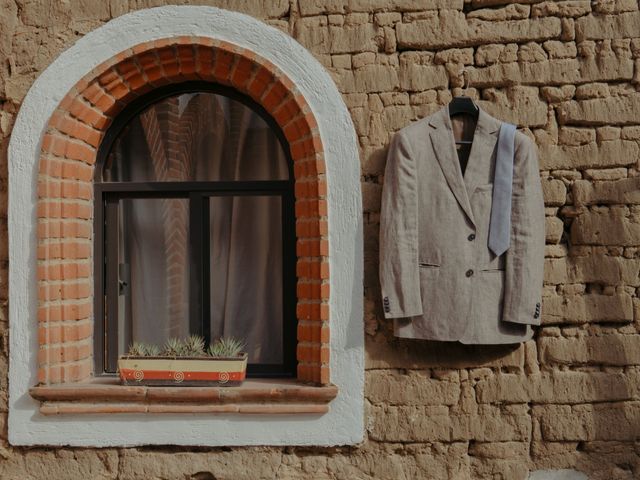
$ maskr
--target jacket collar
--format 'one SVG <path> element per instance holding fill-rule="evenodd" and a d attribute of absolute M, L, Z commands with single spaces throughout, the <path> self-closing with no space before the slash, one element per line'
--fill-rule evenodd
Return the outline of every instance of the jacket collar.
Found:
<path fill-rule="evenodd" d="M 469 199 L 485 173 L 492 168 L 492 155 L 496 144 L 501 122 L 491 116 L 479 107 L 479 113 L 466 169 L 463 177 L 455 146 L 455 141 L 448 106 L 446 106 L 431 116 L 429 124 L 432 128 L 430 136 L 437 159 L 449 186 L 461 207 L 465 212 L 470 221 L 475 225 L 473 214 Z"/>

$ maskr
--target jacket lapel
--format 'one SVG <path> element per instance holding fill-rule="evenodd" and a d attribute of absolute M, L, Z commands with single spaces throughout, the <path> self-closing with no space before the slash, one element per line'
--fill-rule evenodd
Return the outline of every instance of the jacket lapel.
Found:
<path fill-rule="evenodd" d="M 501 122 L 487 114 L 484 110 L 479 109 L 479 116 L 467 165 L 464 176 L 464 181 L 467 192 L 469 196 L 473 195 L 475 188 L 479 185 L 493 182 L 494 150 L 497 142 Z"/>
<path fill-rule="evenodd" d="M 461 169 L 455 146 L 455 140 L 447 106 L 433 115 L 430 124 L 432 128 L 430 136 L 435 153 L 448 185 L 463 210 L 471 222 L 475 225 L 475 221 L 469 199 L 478 184 L 492 183 L 492 163 L 493 153 L 497 140 L 497 133 L 500 127 L 500 121 L 490 116 L 483 110 L 479 108 L 479 114 L 464 178 Z"/>

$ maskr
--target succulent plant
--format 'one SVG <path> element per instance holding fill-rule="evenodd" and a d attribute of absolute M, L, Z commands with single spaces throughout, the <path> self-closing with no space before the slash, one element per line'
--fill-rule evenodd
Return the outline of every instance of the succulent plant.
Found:
<path fill-rule="evenodd" d="M 184 355 L 185 349 L 183 342 L 177 338 L 169 338 L 166 342 L 164 346 L 164 350 L 162 351 L 162 355 L 176 357 Z"/>
<path fill-rule="evenodd" d="M 145 346 L 145 356 L 153 357 L 158 356 L 162 353 L 159 346 L 155 344 L 148 344 L 146 345 Z"/>
<path fill-rule="evenodd" d="M 183 343 L 184 355 L 189 356 L 201 356 L 205 355 L 205 342 L 203 337 L 198 335 L 190 335 Z"/>
<path fill-rule="evenodd" d="M 142 342 L 134 342 L 129 346 L 128 355 L 131 356 L 137 356 L 141 357 L 143 356 L 147 356 L 147 345 Z"/>
<path fill-rule="evenodd" d="M 238 339 L 231 337 L 220 337 L 217 341 L 210 345 L 207 351 L 208 355 L 214 357 L 235 357 L 240 354 L 245 346 L 244 342 Z"/>
<path fill-rule="evenodd" d="M 164 345 L 162 349 L 154 344 L 147 344 L 143 342 L 134 342 L 129 346 L 128 356 L 145 357 L 163 356 L 174 357 L 197 357 L 207 355 L 214 357 L 236 357 L 241 353 L 245 346 L 244 342 L 238 339 L 231 337 L 222 337 L 210 345 L 205 350 L 205 342 L 203 337 L 198 335 L 191 335 L 187 339 L 169 338 Z"/>

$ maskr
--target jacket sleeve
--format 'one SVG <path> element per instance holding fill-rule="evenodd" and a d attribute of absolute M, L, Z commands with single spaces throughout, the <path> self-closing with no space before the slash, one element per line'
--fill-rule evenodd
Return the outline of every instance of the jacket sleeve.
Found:
<path fill-rule="evenodd" d="M 394 136 L 388 152 L 382 196 L 380 224 L 380 261 L 379 270 L 385 318 L 394 318 L 418 316 L 422 315 L 422 302 L 421 298 L 418 259 L 417 186 L 415 158 L 409 144 L 400 132 Z"/>
<path fill-rule="evenodd" d="M 528 137 L 518 133 L 514 158 L 514 177 L 513 184 L 510 246 L 506 253 L 504 302 L 502 319 L 509 322 L 534 325 L 539 325 L 541 320 L 541 300 L 543 277 L 545 234 L 545 221 L 544 206 L 536 146 Z"/>

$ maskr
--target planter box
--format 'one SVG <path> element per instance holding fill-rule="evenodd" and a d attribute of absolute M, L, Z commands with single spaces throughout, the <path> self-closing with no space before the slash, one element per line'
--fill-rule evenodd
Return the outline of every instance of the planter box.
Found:
<path fill-rule="evenodd" d="M 221 358 L 203 357 L 145 357 L 121 356 L 118 360 L 119 375 L 123 384 L 157 385 L 168 386 L 184 385 L 205 386 L 229 386 L 238 385 L 245 379 L 248 354 L 244 353 L 238 357 Z"/>

